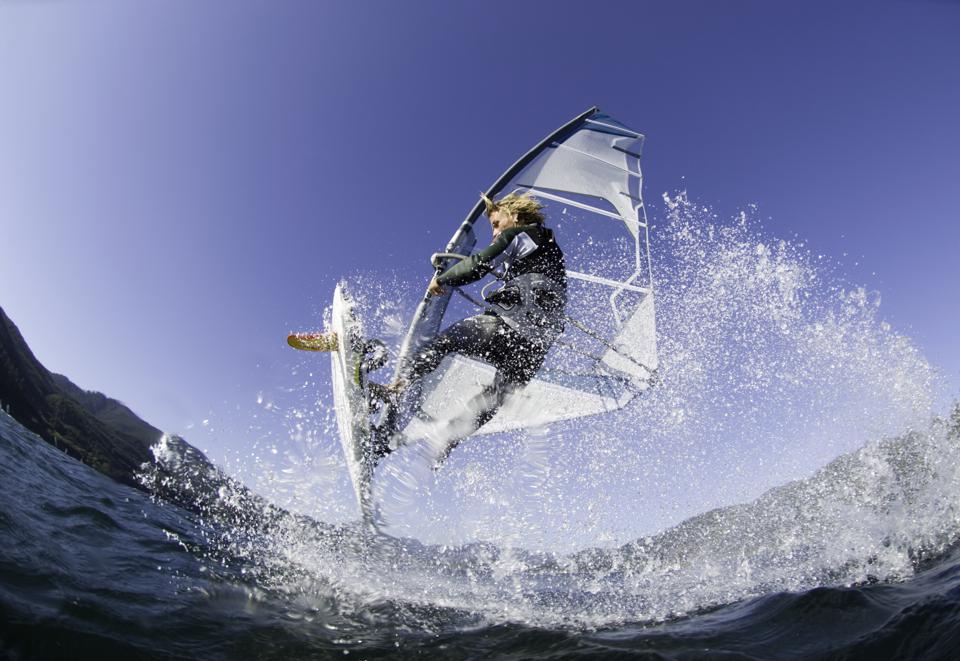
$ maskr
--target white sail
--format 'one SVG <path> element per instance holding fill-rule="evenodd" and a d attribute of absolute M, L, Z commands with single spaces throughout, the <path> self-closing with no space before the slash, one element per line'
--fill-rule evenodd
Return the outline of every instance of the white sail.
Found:
<path fill-rule="evenodd" d="M 570 121 L 521 158 L 486 193 L 491 197 L 513 191 L 529 192 L 546 204 L 547 225 L 553 229 L 567 261 L 569 287 L 566 329 L 535 380 L 508 401 L 478 433 L 490 433 L 602 413 L 620 408 L 654 382 L 657 365 L 655 314 L 646 213 L 643 202 L 640 160 L 644 137 L 595 108 Z M 450 358 L 424 383 L 423 409 L 427 418 L 440 415 L 452 405 L 451 396 L 466 399 L 492 381 L 493 367 L 458 356 Z M 446 297 L 424 297 L 402 347 L 400 366 L 441 329 L 450 299 Z M 474 226 L 484 207 L 478 202 L 446 247 L 446 253 L 468 254 L 477 242 Z M 423 419 L 413 421 L 404 433 L 409 439 L 423 436 Z"/>
<path fill-rule="evenodd" d="M 537 427 L 561 420 L 570 419 L 613 411 L 622 407 L 625 403 L 609 395 L 591 393 L 535 378 L 523 389 L 508 399 L 496 416 L 476 433 L 494 433 L 521 428 Z M 427 378 L 425 387 L 430 393 L 423 405 L 423 416 L 412 421 L 405 431 L 405 437 L 413 439 L 426 437 L 432 420 L 443 420 L 449 412 L 464 409 L 472 395 L 493 382 L 495 371 L 492 366 L 463 356 L 455 355 L 446 359 L 436 371 Z"/>

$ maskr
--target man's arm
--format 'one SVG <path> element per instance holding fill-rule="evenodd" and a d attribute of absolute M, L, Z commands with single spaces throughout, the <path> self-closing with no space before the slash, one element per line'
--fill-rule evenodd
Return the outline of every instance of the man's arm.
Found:
<path fill-rule="evenodd" d="M 523 231 L 523 227 L 515 227 L 502 231 L 489 246 L 461 261 L 435 278 L 435 282 L 442 287 L 446 285 L 459 286 L 477 281 L 489 273 L 493 268 L 493 263 L 498 256 L 502 254 L 516 236 Z"/>

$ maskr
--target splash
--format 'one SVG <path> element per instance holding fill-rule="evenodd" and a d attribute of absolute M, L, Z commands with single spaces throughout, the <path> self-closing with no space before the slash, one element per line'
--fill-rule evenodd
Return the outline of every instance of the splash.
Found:
<path fill-rule="evenodd" d="M 503 545 L 551 551 L 571 551 L 588 546 L 611 546 L 662 530 L 713 508 L 754 499 L 772 487 L 808 476 L 834 458 L 874 440 L 928 427 L 939 385 L 936 373 L 908 339 L 880 319 L 878 294 L 848 285 L 833 274 L 837 267 L 809 252 L 802 242 L 767 238 L 748 209 L 726 221 L 682 193 L 664 198 L 664 213 L 652 230 L 661 383 L 623 411 L 518 433 L 478 437 L 460 445 L 440 472 L 429 471 L 416 447 L 396 454 L 381 465 L 376 494 L 392 533 L 432 543 L 457 544 L 481 540 Z M 284 507 L 327 521 L 351 521 L 357 514 L 345 473 L 331 411 L 327 366 L 308 355 L 308 375 L 281 397 L 264 397 L 264 413 L 283 422 L 289 438 L 262 440 L 252 484 Z M 362 276 L 351 283 L 368 333 L 383 338 L 396 350 L 402 338 L 402 315 L 412 310 L 423 286 L 394 277 Z"/>
<path fill-rule="evenodd" d="M 775 591 L 906 579 L 923 559 L 946 551 L 960 536 L 960 455 L 956 426 L 937 419 L 934 408 L 943 385 L 911 341 L 881 320 L 879 295 L 845 283 L 801 242 L 766 238 L 748 209 L 727 221 L 682 194 L 664 197 L 664 214 L 653 230 L 662 383 L 622 411 L 519 433 L 471 439 L 459 446 L 439 473 L 429 470 L 414 449 L 391 454 L 378 471 L 376 493 L 394 539 L 371 538 L 354 524 L 330 527 L 294 515 L 271 517 L 268 525 L 237 533 L 247 546 L 223 545 L 249 558 L 259 581 L 290 593 L 334 600 L 339 608 L 359 614 L 389 610 L 388 620 L 420 628 L 511 622 L 548 626 L 598 627 L 664 619 Z M 329 410 L 326 384 L 310 375 L 310 402 L 273 411 L 291 421 L 291 437 L 299 452 L 288 451 L 283 506 L 322 521 L 349 519 L 352 504 L 329 415 L 319 420 L 307 410 Z M 420 284 L 383 286 L 360 280 L 362 308 L 368 330 L 398 344 L 401 309 L 418 294 Z M 339 472 L 340 490 L 337 498 L 294 486 L 319 464 L 307 463 L 317 452 L 327 458 L 321 473 Z"/>
<path fill-rule="evenodd" d="M 415 541 L 373 536 L 358 526 L 330 526 L 266 508 L 235 491 L 221 492 L 221 502 L 206 502 L 206 546 L 196 549 L 210 565 L 239 566 L 255 590 L 266 590 L 285 599 L 289 618 L 309 620 L 319 611 L 333 611 L 346 618 L 344 636 L 356 630 L 451 632 L 511 622 L 542 627 L 586 629 L 669 620 L 768 593 L 908 579 L 923 565 L 947 552 L 960 537 L 960 412 L 953 421 L 935 420 L 927 429 L 876 442 L 842 456 L 807 478 L 773 489 L 751 503 L 720 508 L 699 515 L 661 533 L 636 539 L 615 549 L 590 549 L 571 554 L 545 554 L 480 543 L 458 546 L 427 546 Z"/>
<path fill-rule="evenodd" d="M 843 283 L 801 243 L 766 238 L 747 210 L 726 222 L 682 193 L 665 199 L 665 216 L 652 232 L 662 383 L 621 412 L 552 425 L 532 432 L 475 438 L 457 448 L 445 470 L 433 475 L 422 470 L 415 455 L 392 457 L 379 483 L 385 510 L 397 533 L 438 544 L 481 540 L 533 549 L 567 551 L 598 544 L 610 546 L 662 530 L 706 510 L 756 498 L 768 489 L 809 475 L 836 457 L 874 440 L 929 426 L 939 385 L 936 373 L 908 339 L 880 319 L 878 295 Z"/>

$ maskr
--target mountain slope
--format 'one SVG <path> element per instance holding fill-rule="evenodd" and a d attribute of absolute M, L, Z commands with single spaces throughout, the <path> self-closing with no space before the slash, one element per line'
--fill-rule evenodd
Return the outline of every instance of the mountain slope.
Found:
<path fill-rule="evenodd" d="M 71 382 L 67 377 L 49 372 L 35 357 L 17 327 L 0 307 L 0 399 L 20 423 L 56 447 L 118 481 L 141 488 L 134 475 L 143 463 L 153 459 L 149 448 L 162 437 L 161 431 L 140 419 L 125 405 L 100 393 L 85 391 Z"/>

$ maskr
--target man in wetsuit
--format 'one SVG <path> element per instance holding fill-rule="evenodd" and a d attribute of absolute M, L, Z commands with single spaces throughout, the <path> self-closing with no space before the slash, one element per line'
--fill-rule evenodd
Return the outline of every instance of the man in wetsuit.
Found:
<path fill-rule="evenodd" d="M 495 380 L 467 405 L 467 410 L 460 415 L 459 434 L 449 442 L 441 460 L 463 439 L 492 418 L 508 396 L 529 382 L 542 365 L 549 349 L 562 332 L 567 289 L 564 258 L 551 230 L 545 227 L 542 206 L 533 196 L 510 194 L 499 200 L 484 199 L 493 234 L 493 241 L 489 246 L 434 277 L 428 288 L 429 296 L 443 295 L 447 286 L 456 287 L 472 283 L 494 272 L 503 283 L 502 287 L 484 297 L 487 307 L 483 313 L 454 323 L 421 348 L 403 369 L 399 378 L 382 390 L 395 396 L 417 385 L 422 378 L 437 368 L 447 354 L 457 353 L 487 362 L 497 368 Z M 382 456 L 404 440 L 395 438 L 388 445 L 385 438 L 376 450 Z"/>

